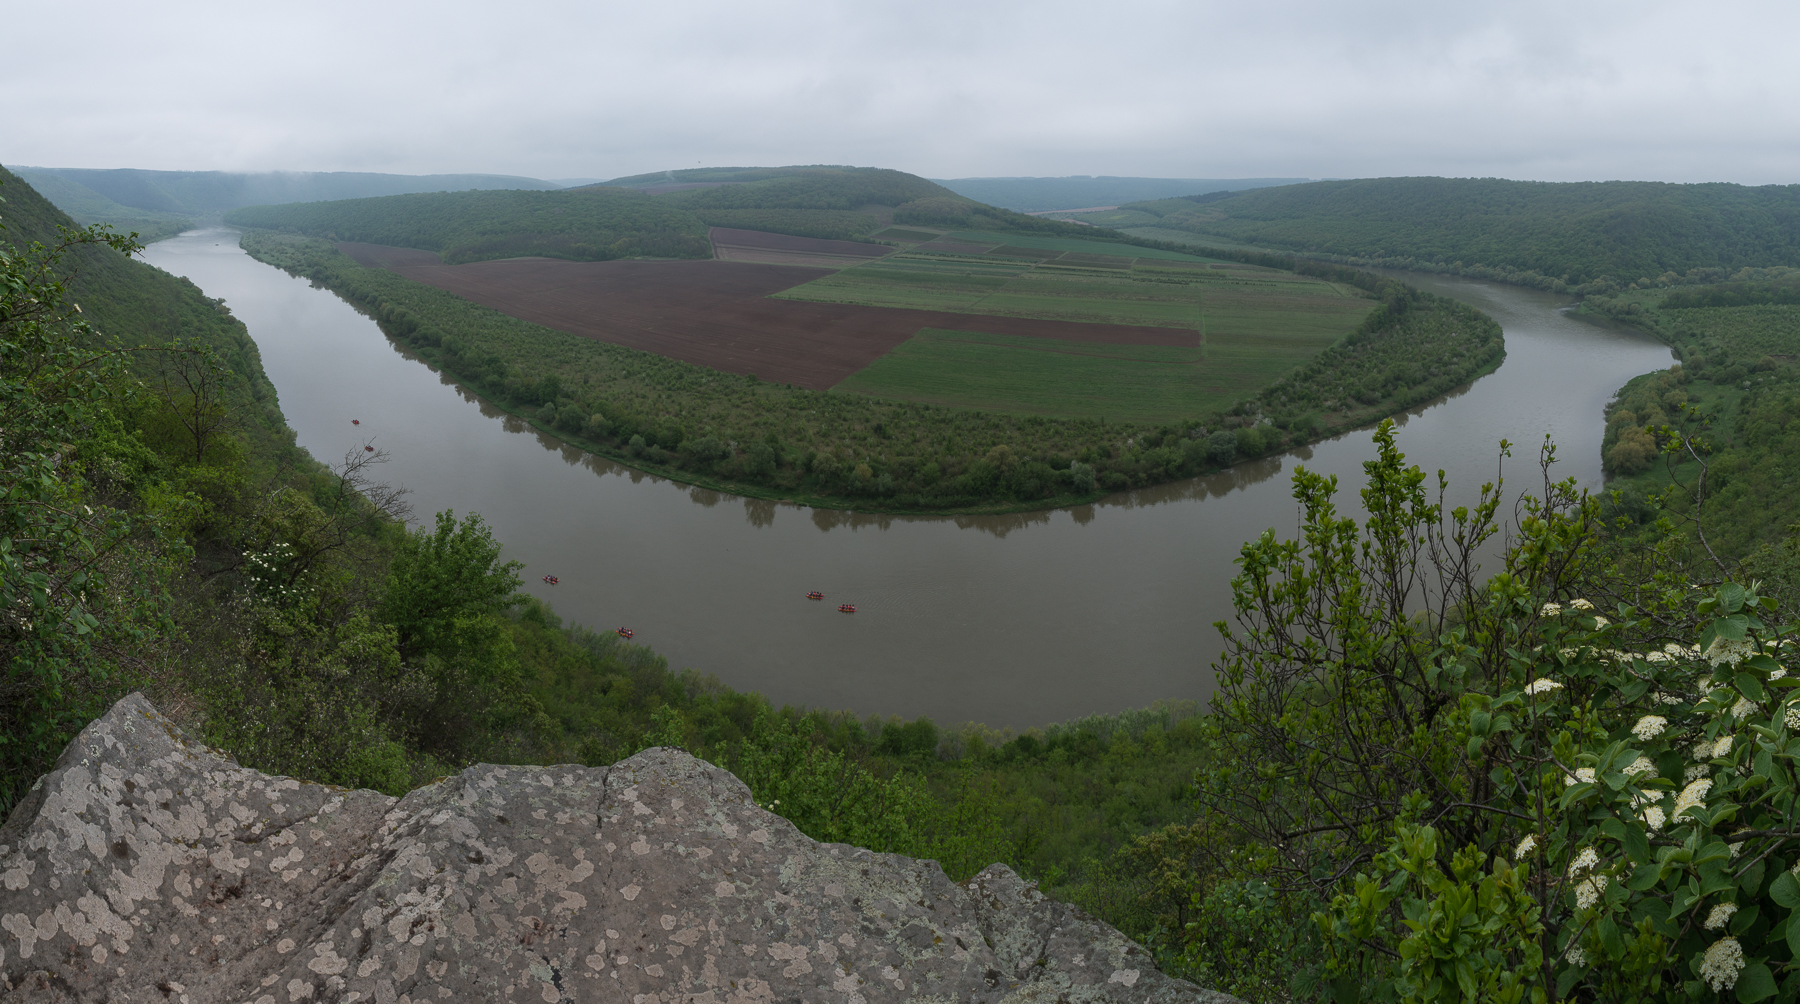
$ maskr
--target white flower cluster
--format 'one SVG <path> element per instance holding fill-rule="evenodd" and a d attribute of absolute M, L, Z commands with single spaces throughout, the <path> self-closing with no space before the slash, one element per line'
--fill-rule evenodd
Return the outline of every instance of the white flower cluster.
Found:
<path fill-rule="evenodd" d="M 1706 950 L 1702 962 L 1700 976 L 1716 992 L 1733 989 L 1746 963 L 1741 947 L 1735 937 L 1725 937 L 1716 942 Z"/>
<path fill-rule="evenodd" d="M 1734 666 L 1755 653 L 1755 646 L 1747 641 L 1733 641 L 1720 637 L 1716 637 L 1703 655 L 1711 666 L 1729 665 Z"/>
<path fill-rule="evenodd" d="M 1705 930 L 1718 930 L 1724 927 L 1731 917 L 1739 909 L 1736 903 L 1720 903 L 1713 907 L 1703 925 Z"/>
<path fill-rule="evenodd" d="M 1578 598 L 1571 601 L 1568 605 L 1569 609 L 1580 611 L 1590 611 L 1595 609 L 1594 603 L 1584 598 Z"/>
<path fill-rule="evenodd" d="M 1561 604 L 1556 602 L 1546 602 L 1540 609 L 1540 615 L 1544 617 L 1555 617 L 1561 614 L 1563 609 Z"/>
<path fill-rule="evenodd" d="M 1570 964 L 1577 967 L 1586 967 L 1588 963 L 1587 956 L 1578 944 L 1570 943 L 1565 952 L 1565 957 Z"/>
<path fill-rule="evenodd" d="M 1577 884 L 1575 888 L 1576 899 L 1578 908 L 1584 910 L 1590 909 L 1598 903 L 1608 884 L 1608 878 L 1604 875 L 1594 875 Z"/>
<path fill-rule="evenodd" d="M 1550 679 L 1546 677 L 1535 680 L 1524 688 L 1525 693 L 1531 695 L 1546 693 L 1564 687 L 1561 683 Z"/>
<path fill-rule="evenodd" d="M 1788 728 L 1793 729 L 1800 730 L 1800 702 L 1788 705 L 1783 717 L 1784 722 Z"/>
<path fill-rule="evenodd" d="M 1714 781 L 1708 778 L 1699 778 L 1686 785 L 1677 798 L 1673 816 L 1678 818 L 1688 809 L 1704 806 L 1706 796 L 1710 791 Z"/>
<path fill-rule="evenodd" d="M 1593 848 L 1589 847 L 1581 850 L 1572 861 L 1568 870 L 1568 876 L 1572 878 L 1597 866 L 1600 862 L 1597 852 Z"/>
<path fill-rule="evenodd" d="M 1732 717 L 1741 720 L 1745 719 L 1757 709 L 1755 704 L 1746 698 L 1740 697 L 1734 704 L 1729 712 Z"/>
<path fill-rule="evenodd" d="M 1595 768 L 1588 767 L 1576 768 L 1574 774 L 1565 774 L 1565 787 L 1583 783 L 1593 783 L 1596 779 Z"/>
<path fill-rule="evenodd" d="M 1660 805 L 1650 805 L 1643 810 L 1642 817 L 1648 829 L 1653 833 L 1660 831 L 1666 821 L 1666 812 Z"/>
<path fill-rule="evenodd" d="M 1714 740 L 1701 739 L 1692 749 L 1692 756 L 1695 761 L 1705 761 L 1730 755 L 1733 745 L 1733 736 L 1726 735 Z"/>
<path fill-rule="evenodd" d="M 1652 777 L 1656 776 L 1656 765 L 1649 758 L 1640 756 L 1624 769 L 1623 773 L 1629 777 L 1644 775 Z"/>
<path fill-rule="evenodd" d="M 1657 703 L 1665 705 L 1677 705 L 1682 703 L 1683 699 L 1678 696 L 1662 692 L 1658 692 L 1653 696 Z"/>
<path fill-rule="evenodd" d="M 1518 844 L 1515 850 L 1514 855 L 1515 861 L 1521 861 L 1537 847 L 1537 840 L 1535 835 L 1526 835 Z"/>
<path fill-rule="evenodd" d="M 1688 782 L 1706 776 L 1711 770 L 1710 764 L 1702 763 L 1696 763 L 1688 766 L 1684 772 L 1683 781 Z"/>
<path fill-rule="evenodd" d="M 1633 735 L 1640 741 L 1650 741 L 1661 735 L 1667 725 L 1667 719 L 1661 716 L 1653 715 L 1648 715 L 1640 718 L 1632 729 Z"/>

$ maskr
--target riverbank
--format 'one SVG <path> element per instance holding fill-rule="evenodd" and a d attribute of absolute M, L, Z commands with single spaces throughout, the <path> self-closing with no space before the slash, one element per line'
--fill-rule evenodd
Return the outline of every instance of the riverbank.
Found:
<path fill-rule="evenodd" d="M 1291 450 L 1379 421 L 1490 373 L 1505 355 L 1501 328 L 1468 306 L 1363 273 L 1382 303 L 1360 329 L 1295 370 L 1222 412 L 1162 426 L 965 410 L 769 384 L 543 328 L 377 268 L 365 268 L 321 241 L 249 230 L 242 246 L 257 259 L 329 288 L 376 320 L 388 335 L 476 394 L 544 431 L 609 459 L 701 488 L 816 507 L 906 515 L 982 515 L 1080 506 L 1110 494 L 1222 470 L 1235 463 Z"/>

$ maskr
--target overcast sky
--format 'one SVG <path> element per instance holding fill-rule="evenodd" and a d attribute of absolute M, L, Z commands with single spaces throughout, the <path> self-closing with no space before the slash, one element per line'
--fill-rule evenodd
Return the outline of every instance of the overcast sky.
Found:
<path fill-rule="evenodd" d="M 463 0 L 264 3 L 100 0 L 12 5 L 0 75 L 0 163 L 58 167 L 504 173 L 544 178 L 607 177 L 689 166 L 831 163 L 892 167 L 931 177 L 1098 174 L 1196 178 L 1438 175 L 1553 180 L 1800 182 L 1800 3 L 1529 2 L 1068 3 L 905 0 L 632 3 Z"/>

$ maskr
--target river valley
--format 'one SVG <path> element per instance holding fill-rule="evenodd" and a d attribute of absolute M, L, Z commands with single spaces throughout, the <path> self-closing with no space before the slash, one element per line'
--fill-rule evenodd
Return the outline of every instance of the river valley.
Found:
<path fill-rule="evenodd" d="M 984 517 L 899 517 L 821 510 L 694 489 L 632 470 L 547 437 L 459 388 L 383 335 L 375 323 L 329 292 L 252 259 L 238 247 L 238 231 L 222 227 L 192 231 L 149 247 L 143 258 L 223 299 L 251 331 L 299 443 L 328 464 L 369 442 L 392 455 L 380 477 L 409 489 L 417 520 L 443 509 L 481 512 L 523 570 L 527 590 L 551 602 L 564 619 L 602 630 L 627 625 L 677 669 L 690 667 L 782 703 L 1018 728 L 1144 706 L 1160 698 L 1205 698 L 1220 641 L 1213 622 L 1230 617 L 1232 561 L 1244 542 L 1270 527 L 1291 536 L 1298 516 L 1288 481 L 1296 464 L 1339 477 L 1341 509 L 1355 513 L 1362 462 L 1374 455 L 1368 429 L 1214 475 L 1117 495 L 1078 509 Z M 1595 327 L 1566 316 L 1567 299 L 1495 283 L 1407 274 L 1405 280 L 1484 309 L 1505 327 L 1508 357 L 1496 372 L 1405 415 L 1398 440 L 1411 462 L 1449 475 L 1453 500 L 1468 501 L 1496 473 L 1498 440 L 1515 443 L 1506 471 L 1510 495 L 1537 483 L 1536 452 L 1546 433 L 1558 444 L 1558 473 L 1599 488 L 1602 407 L 1627 378 L 1671 364 L 1668 348 L 1646 337 Z M 838 602 L 856 603 L 858 614 L 837 614 Z"/>

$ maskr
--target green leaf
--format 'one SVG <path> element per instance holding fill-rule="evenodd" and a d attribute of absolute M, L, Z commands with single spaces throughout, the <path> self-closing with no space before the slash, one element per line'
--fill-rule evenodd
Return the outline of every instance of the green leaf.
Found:
<path fill-rule="evenodd" d="M 1780 906 L 1792 910 L 1800 906 L 1800 881 L 1791 872 L 1783 871 L 1770 885 L 1768 895 Z M 1795 954 L 1800 958 L 1800 953 Z"/>
<path fill-rule="evenodd" d="M 1713 627 L 1717 635 L 1730 641 L 1745 641 L 1747 636 L 1748 619 L 1741 615 L 1735 615 L 1718 619 L 1714 623 Z"/>
<path fill-rule="evenodd" d="M 1764 1000 L 1776 993 L 1776 985 L 1773 975 L 1766 964 L 1756 963 L 1744 969 L 1738 979 L 1736 986 L 1737 1000 L 1743 1004 Z"/>
<path fill-rule="evenodd" d="M 1648 689 L 1651 683 L 1649 679 L 1641 679 L 1622 688 L 1618 691 L 1620 699 L 1627 704 L 1638 701 Z"/>
<path fill-rule="evenodd" d="M 1609 956 L 1617 957 L 1624 954 L 1624 943 L 1617 926 L 1610 917 L 1602 917 L 1597 926 L 1597 932 L 1604 948 Z"/>
<path fill-rule="evenodd" d="M 1752 927 L 1756 922 L 1760 912 L 1760 904 L 1752 902 L 1746 907 L 1736 912 L 1731 919 L 1728 930 L 1734 935 L 1742 935 Z"/>
<path fill-rule="evenodd" d="M 1627 888 L 1636 891 L 1645 891 L 1655 886 L 1659 880 L 1660 874 L 1660 869 L 1655 863 L 1639 865 L 1625 884 Z"/>
<path fill-rule="evenodd" d="M 1650 852 L 1647 833 L 1640 827 L 1629 827 L 1626 832 L 1626 836 L 1623 842 L 1626 853 L 1634 863 L 1643 864 L 1650 860 Z"/>
<path fill-rule="evenodd" d="M 1745 589 L 1739 584 L 1729 582 L 1720 587 L 1717 593 L 1718 600 L 1728 613 L 1735 613 L 1742 608 L 1744 599 Z"/>
<path fill-rule="evenodd" d="M 1791 914 L 1787 925 L 1786 938 L 1790 951 L 1795 958 L 1800 958 L 1800 913 Z"/>
<path fill-rule="evenodd" d="M 1771 673 L 1781 668 L 1778 662 L 1766 654 L 1762 653 L 1757 653 L 1744 661 L 1741 665 L 1766 673 Z"/>
<path fill-rule="evenodd" d="M 1735 677 L 1734 681 L 1739 690 L 1747 697 L 1753 701 L 1760 702 L 1766 699 L 1766 695 L 1762 685 L 1762 679 L 1755 674 L 1747 672 L 1739 672 Z"/>

